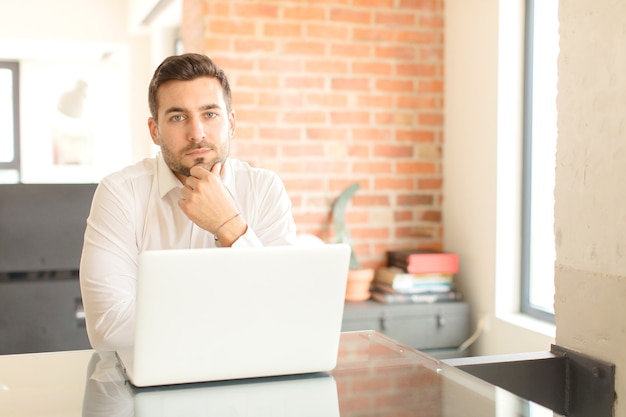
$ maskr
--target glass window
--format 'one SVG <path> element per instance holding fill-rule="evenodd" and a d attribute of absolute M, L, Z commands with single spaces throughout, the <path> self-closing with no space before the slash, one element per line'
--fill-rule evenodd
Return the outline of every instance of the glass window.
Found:
<path fill-rule="evenodd" d="M 522 243 L 522 295 L 521 306 L 522 312 L 541 319 L 554 321 L 554 274 L 555 252 L 554 225 L 554 193 L 556 144 L 557 136 L 557 62 L 559 50 L 558 19 L 558 0 L 526 1 L 525 97 L 524 110 L 524 158 Z"/>
<path fill-rule="evenodd" d="M 18 103 L 19 71 L 19 67 L 17 62 L 0 62 L 0 171 L 7 170 L 19 170 L 19 119 L 18 115 L 19 107 Z"/>

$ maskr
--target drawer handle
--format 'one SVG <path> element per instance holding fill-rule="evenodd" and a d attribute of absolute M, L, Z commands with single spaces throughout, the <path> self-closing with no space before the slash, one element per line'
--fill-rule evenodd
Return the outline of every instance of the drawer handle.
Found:
<path fill-rule="evenodd" d="M 446 323 L 446 319 L 443 315 L 439 314 L 437 314 L 436 319 L 437 327 L 442 328 L 440 327 L 444 327 Z"/>

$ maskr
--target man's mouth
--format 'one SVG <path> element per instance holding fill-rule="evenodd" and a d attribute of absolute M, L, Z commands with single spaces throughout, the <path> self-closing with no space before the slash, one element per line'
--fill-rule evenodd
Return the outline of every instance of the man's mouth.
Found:
<path fill-rule="evenodd" d="M 185 155 L 193 157 L 197 157 L 204 156 L 212 151 L 211 149 L 207 148 L 199 148 L 195 149 L 188 151 Z"/>

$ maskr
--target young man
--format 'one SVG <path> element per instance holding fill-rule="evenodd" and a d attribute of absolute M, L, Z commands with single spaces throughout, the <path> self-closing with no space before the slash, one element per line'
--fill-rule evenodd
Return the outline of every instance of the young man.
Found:
<path fill-rule="evenodd" d="M 80 281 L 88 334 L 92 347 L 97 350 L 114 350 L 130 346 L 134 343 L 134 307 L 137 260 L 139 252 L 158 249 L 288 245 L 295 243 L 296 230 L 291 211 L 291 204 L 283 184 L 276 174 L 267 170 L 251 167 L 244 162 L 229 157 L 230 140 L 235 132 L 235 112 L 232 107 L 230 87 L 226 75 L 207 57 L 198 53 L 168 57 L 156 70 L 149 87 L 149 105 L 151 114 L 148 125 L 153 142 L 161 148 L 159 154 L 108 176 L 101 181 L 95 193 L 86 229 L 80 267 Z"/>

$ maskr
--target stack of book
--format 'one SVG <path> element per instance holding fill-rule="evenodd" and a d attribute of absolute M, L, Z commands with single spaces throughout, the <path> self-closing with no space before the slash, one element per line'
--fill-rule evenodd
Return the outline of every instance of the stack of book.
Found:
<path fill-rule="evenodd" d="M 372 298 L 377 301 L 385 303 L 429 303 L 461 300 L 461 295 L 454 286 L 454 276 L 458 271 L 458 255 L 448 253 L 421 253 L 404 251 L 396 253 L 388 253 L 388 266 L 380 268 L 376 271 L 373 288 Z"/>

